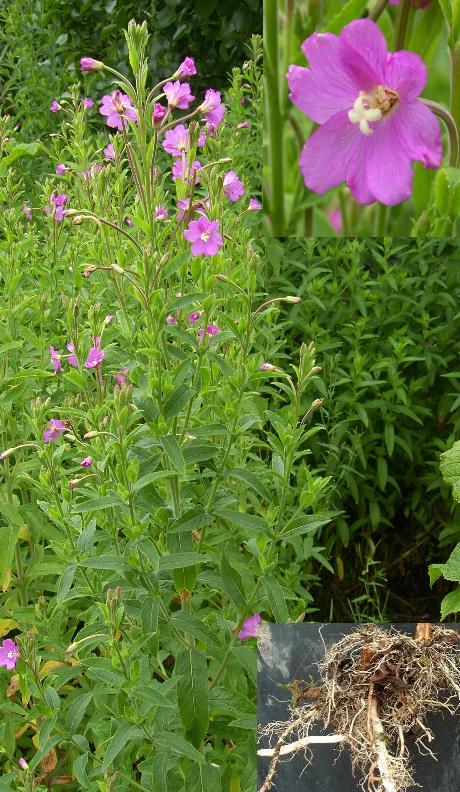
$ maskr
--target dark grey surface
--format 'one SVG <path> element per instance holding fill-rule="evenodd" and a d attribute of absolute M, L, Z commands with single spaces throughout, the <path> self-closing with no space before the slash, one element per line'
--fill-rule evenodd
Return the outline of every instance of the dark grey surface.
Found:
<path fill-rule="evenodd" d="M 259 626 L 258 633 L 258 723 L 262 726 L 270 722 L 288 720 L 291 691 L 279 686 L 291 683 L 295 679 L 318 678 L 315 664 L 324 657 L 324 649 L 319 630 L 327 646 L 356 628 L 356 624 L 274 624 Z M 307 767 L 303 752 L 282 759 L 271 792 L 362 792 L 358 778 L 353 778 L 349 756 L 346 749 L 339 755 L 338 746 L 330 745 L 312 745 L 313 757 L 312 764 Z M 421 757 L 416 748 L 412 751 L 414 776 L 420 790 L 427 792 L 460 792 L 460 715 L 453 716 L 436 714 L 428 722 L 436 737 L 431 747 L 438 758 L 437 763 L 430 757 Z M 258 787 L 264 781 L 268 767 L 269 759 L 258 757 Z M 415 624 L 392 625 L 405 633 L 414 634 Z M 268 747 L 267 739 L 257 747 Z M 380 625 L 388 630 L 391 625 Z M 459 625 L 443 625 L 455 627 Z"/>

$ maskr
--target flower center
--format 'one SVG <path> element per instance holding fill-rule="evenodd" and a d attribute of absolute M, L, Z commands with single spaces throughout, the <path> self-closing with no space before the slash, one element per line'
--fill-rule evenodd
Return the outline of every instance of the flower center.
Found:
<path fill-rule="evenodd" d="M 122 100 L 119 92 L 116 92 L 114 97 L 113 100 L 114 107 L 117 113 L 123 113 L 125 109 L 125 107 Z"/>
<path fill-rule="evenodd" d="M 379 85 L 369 94 L 362 90 L 355 101 L 352 109 L 348 111 L 348 115 L 349 119 L 352 124 L 358 124 L 362 134 L 369 136 L 373 134 L 373 129 L 369 126 L 369 122 L 376 122 L 382 119 L 382 117 L 389 113 L 394 106 L 399 102 L 399 97 L 396 91 Z"/>
<path fill-rule="evenodd" d="M 12 650 L 7 653 L 7 657 L 10 659 L 14 659 L 16 656 L 16 655 L 15 651 Z"/>
<path fill-rule="evenodd" d="M 211 235 L 209 231 L 205 231 L 200 235 L 201 240 L 205 242 L 209 240 L 210 236 Z"/>

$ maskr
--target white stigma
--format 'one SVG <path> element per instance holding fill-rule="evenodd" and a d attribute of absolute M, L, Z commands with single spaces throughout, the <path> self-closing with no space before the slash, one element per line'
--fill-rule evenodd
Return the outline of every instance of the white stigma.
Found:
<path fill-rule="evenodd" d="M 15 652 L 13 651 L 11 651 L 7 653 L 7 657 L 10 659 L 13 659 L 15 656 Z"/>
<path fill-rule="evenodd" d="M 203 232 L 201 235 L 200 239 L 205 242 L 208 241 L 209 237 L 210 237 L 210 233 L 208 232 Z"/>
<path fill-rule="evenodd" d="M 379 121 L 382 117 L 382 111 L 377 107 L 372 107 L 371 104 L 373 100 L 370 96 L 363 91 L 361 91 L 358 97 L 355 101 L 352 109 L 348 111 L 348 118 L 352 124 L 359 124 L 359 127 L 362 134 L 369 136 L 373 134 L 373 129 L 370 128 L 369 123 Z"/>

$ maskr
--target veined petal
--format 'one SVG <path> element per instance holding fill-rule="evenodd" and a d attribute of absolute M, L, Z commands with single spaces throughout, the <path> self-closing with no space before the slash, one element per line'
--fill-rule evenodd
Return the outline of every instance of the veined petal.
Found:
<path fill-rule="evenodd" d="M 287 79 L 290 90 L 289 98 L 300 110 L 317 123 L 322 124 L 338 112 L 349 109 L 353 104 L 358 94 L 359 90 L 355 84 L 347 86 L 328 81 L 321 74 L 317 74 L 311 69 L 299 66 L 291 65 L 287 75 Z"/>
<path fill-rule="evenodd" d="M 344 27 L 339 36 L 340 40 L 348 45 L 360 59 L 365 61 L 373 72 L 373 76 L 377 79 L 377 83 L 381 82 L 383 78 L 388 55 L 386 41 L 383 34 L 374 22 L 369 19 L 359 19 L 353 21 Z M 373 86 L 361 85 L 362 90 Z"/>
<path fill-rule="evenodd" d="M 436 168 L 440 166 L 442 159 L 442 141 L 440 123 L 432 111 L 419 98 L 401 107 L 394 115 L 395 132 L 401 145 L 411 160 L 421 161 L 426 168 Z"/>
<path fill-rule="evenodd" d="M 402 50 L 389 55 L 387 64 L 385 69 L 384 84 L 397 91 L 400 97 L 406 101 L 410 101 L 416 98 L 423 90 L 425 86 L 427 78 L 427 69 L 422 59 L 415 53 Z"/>
<path fill-rule="evenodd" d="M 373 135 L 365 139 L 365 170 L 367 185 L 370 193 L 374 195 L 375 199 L 386 205 L 396 205 L 408 199 L 412 193 L 413 171 L 409 155 L 399 142 L 396 130 L 396 114 L 375 125 Z"/>
<path fill-rule="evenodd" d="M 315 131 L 306 143 L 302 151 L 299 164 L 306 186 L 318 193 L 322 194 L 345 181 L 349 173 L 353 168 L 353 160 L 359 156 L 358 150 L 363 140 L 363 136 L 356 125 L 350 124 L 346 110 L 330 118 L 325 124 Z"/>

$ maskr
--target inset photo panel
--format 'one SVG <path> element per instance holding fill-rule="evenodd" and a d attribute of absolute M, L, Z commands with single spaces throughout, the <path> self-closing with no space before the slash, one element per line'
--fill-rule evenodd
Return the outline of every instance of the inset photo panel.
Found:
<path fill-rule="evenodd" d="M 265 218 L 268 232 L 274 236 L 455 236 L 460 203 L 459 169 L 460 75 L 459 22 L 454 3 L 449 0 L 330 0 L 319 3 L 312 0 L 268 0 L 264 3 L 265 147 Z"/>
<path fill-rule="evenodd" d="M 306 792 L 361 792 L 400 792 L 418 789 L 422 792 L 457 792 L 460 751 L 460 632 L 458 625 L 421 623 L 413 624 L 260 624 L 258 631 L 258 792 Z"/>

